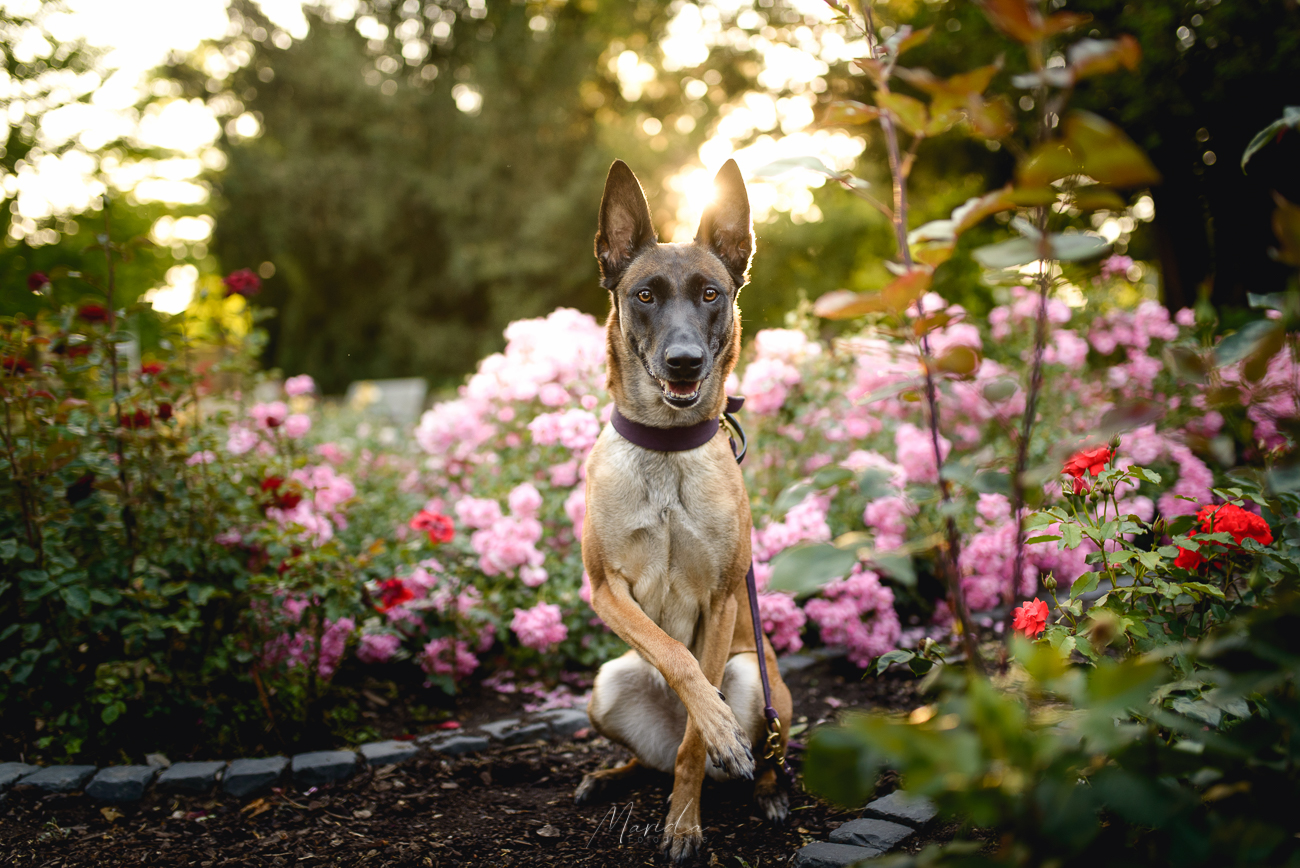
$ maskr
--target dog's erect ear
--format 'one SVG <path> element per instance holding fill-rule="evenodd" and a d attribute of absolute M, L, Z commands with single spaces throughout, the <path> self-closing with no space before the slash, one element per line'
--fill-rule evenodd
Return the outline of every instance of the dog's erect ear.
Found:
<path fill-rule="evenodd" d="M 615 160 L 609 171 L 602 198 L 595 249 L 602 276 L 601 285 L 612 291 L 617 285 L 627 267 L 642 248 L 657 241 L 647 201 L 638 180 L 628 166 L 622 160 Z"/>
<path fill-rule="evenodd" d="M 715 199 L 705 210 L 695 240 L 696 244 L 706 247 L 721 259 L 739 289 L 748 279 L 747 273 L 754 246 L 754 240 L 749 203 L 743 178 L 735 160 L 727 160 L 715 178 Z"/>

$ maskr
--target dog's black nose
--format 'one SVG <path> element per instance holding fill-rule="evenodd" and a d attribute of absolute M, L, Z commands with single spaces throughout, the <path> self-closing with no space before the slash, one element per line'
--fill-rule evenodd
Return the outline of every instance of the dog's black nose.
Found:
<path fill-rule="evenodd" d="M 665 360 L 670 376 L 676 380 L 683 381 L 698 380 L 703 370 L 705 358 L 702 347 L 679 344 L 675 344 L 668 347 L 665 351 Z"/>

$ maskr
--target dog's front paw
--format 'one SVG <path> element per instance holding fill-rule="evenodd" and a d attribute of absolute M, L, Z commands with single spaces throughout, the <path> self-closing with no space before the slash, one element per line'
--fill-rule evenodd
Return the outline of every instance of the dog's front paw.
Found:
<path fill-rule="evenodd" d="M 708 721 L 701 721 L 701 730 L 705 740 L 707 755 L 712 764 L 730 778 L 753 779 L 755 764 L 748 737 L 740 726 L 731 709 L 719 699 Z"/>

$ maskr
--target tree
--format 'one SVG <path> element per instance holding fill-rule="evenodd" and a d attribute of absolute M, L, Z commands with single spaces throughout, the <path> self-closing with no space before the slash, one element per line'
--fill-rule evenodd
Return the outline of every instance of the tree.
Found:
<path fill-rule="evenodd" d="M 644 134 L 643 118 L 684 110 L 680 81 L 657 81 L 633 102 L 623 96 L 611 60 L 630 50 L 654 61 L 653 37 L 669 18 L 669 3 L 646 0 L 633 4 L 568 3 L 563 5 L 370 3 L 351 21 L 334 20 L 322 9 L 307 9 L 310 33 L 297 42 L 275 29 L 253 4 L 239 0 L 230 8 L 235 34 L 167 70 L 192 95 L 212 94 L 210 104 L 229 120 L 223 142 L 230 164 L 211 179 L 219 197 L 214 248 L 227 268 L 258 266 L 268 278 L 260 301 L 280 311 L 269 324 L 268 361 L 290 373 L 309 372 L 334 392 L 356 378 L 420 374 L 448 384 L 498 345 L 505 323 L 565 304 L 601 314 L 605 307 L 591 252 L 595 215 L 606 167 L 614 156 L 653 158 L 661 170 L 643 174 L 653 188 L 697 146 L 719 102 L 707 99 L 694 135 L 665 125 L 661 143 Z M 720 93 L 731 94 L 749 84 L 733 51 L 715 50 L 707 63 L 719 71 Z"/>

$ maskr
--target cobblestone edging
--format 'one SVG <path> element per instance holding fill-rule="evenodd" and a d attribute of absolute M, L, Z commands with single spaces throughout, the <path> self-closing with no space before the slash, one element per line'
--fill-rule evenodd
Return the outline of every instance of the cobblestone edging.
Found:
<path fill-rule="evenodd" d="M 885 797 L 869 802 L 864 811 L 865 817 L 847 822 L 830 833 L 830 842 L 814 842 L 803 847 L 794 854 L 792 865 L 796 868 L 842 868 L 864 860 L 884 855 L 935 818 L 937 812 L 932 803 L 923 797 L 908 795 L 900 790 Z"/>
<path fill-rule="evenodd" d="M 460 730 L 428 734 L 411 741 L 391 740 L 361 744 L 357 750 L 307 752 L 288 757 L 241 758 L 230 761 L 188 762 L 117 766 L 66 765 L 42 768 L 17 762 L 0 763 L 0 802 L 12 787 L 29 787 L 45 793 L 71 793 L 80 791 L 90 798 L 111 803 L 140 801 L 151 785 L 160 791 L 200 795 L 209 793 L 219 784 L 224 792 L 240 799 L 263 792 L 287 779 L 304 788 L 341 782 L 366 766 L 399 764 L 424 751 L 455 756 L 484 752 L 493 742 L 508 745 L 549 738 L 567 738 L 590 726 L 586 713 L 579 709 L 556 709 L 532 715 L 526 720 L 508 718 L 477 727 L 484 735 Z"/>

